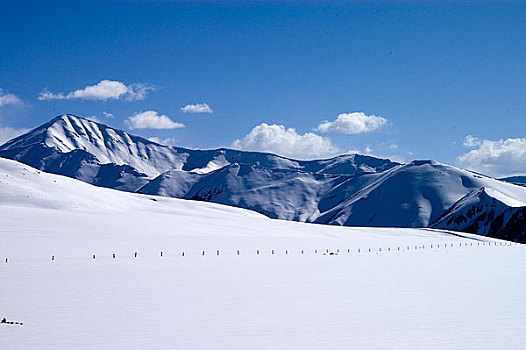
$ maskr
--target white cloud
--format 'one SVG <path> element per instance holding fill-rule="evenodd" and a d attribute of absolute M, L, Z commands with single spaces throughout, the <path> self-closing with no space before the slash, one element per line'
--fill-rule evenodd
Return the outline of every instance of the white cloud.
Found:
<path fill-rule="evenodd" d="M 86 117 L 86 119 L 99 123 L 103 123 L 102 122 L 98 116 L 94 115 Z"/>
<path fill-rule="evenodd" d="M 0 88 L 0 107 L 3 107 L 9 105 L 14 105 L 21 104 L 22 102 L 16 95 L 8 93 L 4 90 Z"/>
<path fill-rule="evenodd" d="M 111 113 L 103 111 L 104 112 L 102 112 L 105 117 L 108 118 L 114 118 L 114 115 Z"/>
<path fill-rule="evenodd" d="M 161 140 L 160 138 L 156 137 L 151 137 L 147 140 L 163 145 L 168 146 L 174 146 L 176 143 L 175 138 L 171 137 L 165 138 Z"/>
<path fill-rule="evenodd" d="M 313 133 L 298 134 L 294 128 L 290 128 L 286 129 L 283 125 L 270 125 L 263 123 L 252 129 L 250 133 L 240 139 L 235 140 L 232 145 L 233 148 L 244 150 L 267 152 L 274 153 L 293 158 L 306 158 L 332 156 L 340 151 L 332 145 L 329 139 Z"/>
<path fill-rule="evenodd" d="M 1 126 L 0 124 L 0 145 L 1 145 L 10 140 L 25 133 L 31 129 L 18 129 L 7 126 Z"/>
<path fill-rule="evenodd" d="M 38 100 L 54 100 L 73 99 L 96 100 L 105 101 L 109 99 L 119 99 L 124 98 L 127 100 L 142 100 L 146 97 L 147 92 L 154 89 L 154 87 L 139 83 L 128 85 L 118 81 L 104 80 L 95 85 L 87 86 L 82 89 L 75 90 L 66 94 L 62 93 L 55 94 L 45 90 L 38 96 Z"/>
<path fill-rule="evenodd" d="M 180 108 L 180 110 L 184 113 L 213 113 L 212 109 L 211 108 L 208 104 L 204 103 L 200 103 L 196 104 L 190 104 Z"/>
<path fill-rule="evenodd" d="M 172 121 L 167 115 L 161 115 L 156 111 L 151 110 L 143 112 L 137 113 L 130 117 L 126 120 L 128 124 L 131 129 L 166 129 L 183 128 L 186 126 L 181 123 Z"/>
<path fill-rule="evenodd" d="M 334 132 L 346 134 L 358 134 L 371 132 L 381 127 L 387 123 L 387 119 L 374 115 L 367 115 L 362 112 L 355 112 L 351 113 L 342 113 L 338 115 L 337 119 L 331 122 L 329 121 L 322 121 L 315 130 L 325 133 L 326 132 Z"/>
<path fill-rule="evenodd" d="M 390 150 L 393 150 L 398 149 L 399 145 L 398 147 L 398 144 L 390 144 L 389 147 Z"/>
<path fill-rule="evenodd" d="M 501 139 L 497 141 L 476 138 L 469 134 L 464 141 L 464 147 L 475 148 L 457 158 L 460 164 L 468 169 L 495 177 L 502 177 L 514 175 L 526 175 L 526 138 L 515 138 Z"/>
<path fill-rule="evenodd" d="M 463 146 L 469 148 L 473 148 L 481 145 L 481 140 L 478 138 L 473 136 L 473 135 L 469 135 L 465 137 L 463 144 Z"/>

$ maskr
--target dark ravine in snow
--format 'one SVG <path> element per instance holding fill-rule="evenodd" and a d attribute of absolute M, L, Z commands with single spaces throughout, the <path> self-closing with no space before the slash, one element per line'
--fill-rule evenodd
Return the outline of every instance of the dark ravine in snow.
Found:
<path fill-rule="evenodd" d="M 406 164 L 355 154 L 344 155 L 325 160 L 301 161 L 266 153 L 248 152 L 228 149 L 198 150 L 165 146 L 89 120 L 71 115 L 58 116 L 45 124 L 0 146 L 0 157 L 16 160 L 47 172 L 64 175 L 100 186 L 132 192 L 214 202 L 255 210 L 273 218 L 337 225 L 356 226 L 432 227 L 482 234 L 526 243 L 525 225 L 526 188 L 432 161 L 416 161 Z"/>

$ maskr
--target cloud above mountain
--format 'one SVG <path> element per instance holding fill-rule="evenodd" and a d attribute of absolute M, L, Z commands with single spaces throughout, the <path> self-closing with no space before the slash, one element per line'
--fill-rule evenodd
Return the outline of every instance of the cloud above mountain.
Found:
<path fill-rule="evenodd" d="M 346 134 L 358 134 L 372 132 L 383 126 L 387 123 L 387 119 L 380 116 L 372 115 L 367 115 L 362 112 L 353 112 L 351 113 L 342 113 L 333 121 L 322 121 L 315 130 L 324 133 L 332 132 Z"/>
<path fill-rule="evenodd" d="M 168 129 L 183 128 L 186 126 L 183 124 L 178 122 L 174 122 L 171 118 L 164 114 L 160 114 L 156 111 L 152 110 L 141 112 L 135 114 L 127 119 L 126 121 L 128 125 L 131 129 Z"/>
<path fill-rule="evenodd" d="M 21 99 L 16 96 L 16 95 L 9 93 L 4 90 L 0 88 L 0 107 L 3 107 L 9 105 L 15 105 L 20 104 L 22 103 Z"/>
<path fill-rule="evenodd" d="M 496 141 L 478 138 L 468 134 L 465 139 L 463 145 L 467 148 L 472 148 L 470 151 L 458 157 L 459 163 L 467 169 L 497 177 L 501 177 L 526 174 L 526 138 L 515 138 L 501 139 Z"/>
<path fill-rule="evenodd" d="M 10 140 L 25 133 L 31 129 L 27 129 L 21 128 L 22 129 L 15 128 L 5 125 L 0 125 L 0 145 L 1 145 Z"/>
<path fill-rule="evenodd" d="M 105 101 L 111 99 L 125 99 L 129 101 L 136 100 L 143 100 L 146 96 L 148 92 L 154 90 L 154 87 L 143 83 L 137 83 L 126 85 L 119 81 L 103 80 L 94 85 L 90 85 L 80 89 L 67 93 L 53 93 L 46 90 L 42 91 L 38 97 L 39 100 L 68 100 L 73 99 L 94 100 Z"/>
<path fill-rule="evenodd" d="M 180 108 L 180 111 L 184 113 L 213 113 L 213 111 L 209 105 L 205 103 L 200 103 L 196 104 L 189 104 L 185 106 Z"/>
<path fill-rule="evenodd" d="M 294 128 L 287 128 L 282 125 L 262 123 L 251 130 L 249 134 L 240 139 L 235 140 L 232 145 L 233 148 L 244 150 L 267 152 L 289 157 L 306 158 L 332 156 L 339 152 L 338 148 L 332 145 L 331 141 L 327 138 L 313 133 L 298 134 Z"/>

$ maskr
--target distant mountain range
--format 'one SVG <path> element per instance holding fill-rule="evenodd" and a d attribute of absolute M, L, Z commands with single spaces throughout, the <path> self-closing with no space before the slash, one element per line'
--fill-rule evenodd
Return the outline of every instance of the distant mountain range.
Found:
<path fill-rule="evenodd" d="M 16 160 L 47 172 L 64 175 L 99 186 L 140 193 L 214 202 L 253 210 L 274 218 L 326 224 L 353 226 L 433 227 L 474 233 L 526 243 L 526 188 L 450 166 L 427 160 L 401 164 L 389 160 L 354 154 L 344 155 L 325 160 L 299 161 L 267 153 L 249 152 L 228 149 L 196 150 L 161 145 L 93 121 L 71 115 L 63 115 L 0 146 L 0 157 Z"/>

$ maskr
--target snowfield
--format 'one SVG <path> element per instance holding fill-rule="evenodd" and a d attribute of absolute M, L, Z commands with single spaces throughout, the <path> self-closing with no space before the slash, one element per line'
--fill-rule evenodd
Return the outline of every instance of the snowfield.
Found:
<path fill-rule="evenodd" d="M 23 326 L 0 324 L 0 349 L 350 349 L 354 348 L 521 349 L 526 342 L 526 307 L 523 302 L 526 288 L 526 250 L 520 245 L 470 234 L 429 229 L 344 227 L 273 220 L 251 211 L 216 204 L 128 193 L 97 187 L 66 177 L 48 174 L 17 162 L 0 158 L 0 318 L 23 322 Z"/>

